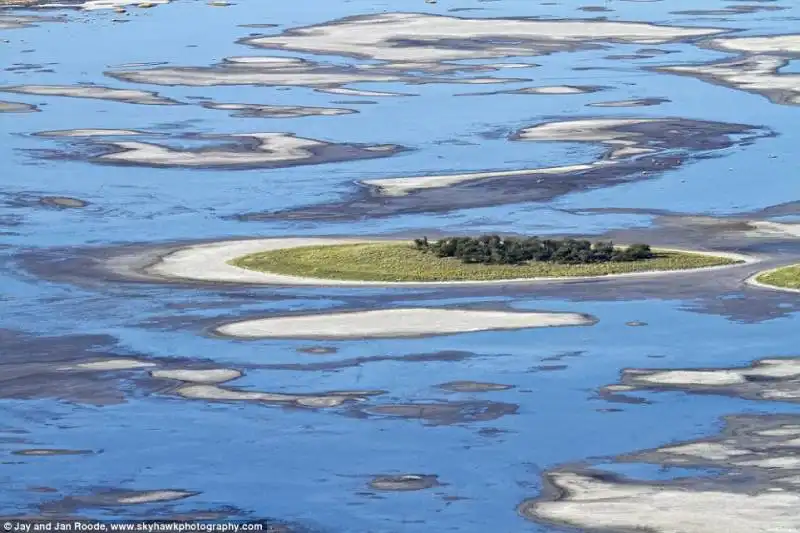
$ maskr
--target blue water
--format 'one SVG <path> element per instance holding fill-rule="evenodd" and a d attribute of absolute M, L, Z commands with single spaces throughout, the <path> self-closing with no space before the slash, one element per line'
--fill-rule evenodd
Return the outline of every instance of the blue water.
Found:
<path fill-rule="evenodd" d="M 780 70 L 781 73 L 788 74 L 792 73 L 797 74 L 795 73 L 800 73 L 800 61 L 796 60 L 788 61 L 788 64 Z"/>
<path fill-rule="evenodd" d="M 148 10 L 132 8 L 123 25 L 112 12 L 46 11 L 65 20 L 3 31 L 6 63 L 48 64 L 55 72 L 1 71 L 0 85 L 71 85 L 83 83 L 156 92 L 186 105 L 153 106 L 89 99 L 0 93 L 0 99 L 38 105 L 39 113 L 3 114 L 0 127 L 0 230 L 4 268 L 0 273 L 0 328 L 41 337 L 106 334 L 118 342 L 104 353 L 164 361 L 184 357 L 246 372 L 229 386 L 245 390 L 291 393 L 376 389 L 387 391 L 362 405 L 314 411 L 241 403 L 211 403 L 138 388 L 145 370 L 97 375 L 120 390 L 123 401 L 105 405 L 64 401 L 57 381 L 37 399 L 0 399 L 0 434 L 26 441 L 0 440 L 0 515 L 36 515 L 47 502 L 90 495 L 102 489 L 198 491 L 197 495 L 171 503 L 82 507 L 76 514 L 92 518 L 153 517 L 212 510 L 279 519 L 330 532 L 557 531 L 552 527 L 524 522 L 514 511 L 519 501 L 538 495 L 541 472 L 561 464 L 635 451 L 716 433 L 723 415 L 741 412 L 798 412 L 790 406 L 684 393 L 646 393 L 649 404 L 612 404 L 595 396 L 596 388 L 616 382 L 622 368 L 735 366 L 768 356 L 796 355 L 797 314 L 747 324 L 710 312 L 692 312 L 694 302 L 677 300 L 595 301 L 589 289 L 581 302 L 498 290 L 492 297 L 449 296 L 417 290 L 214 288 L 108 282 L 86 285 L 37 278 L 21 260 L 23 252 L 59 253 L 68 258 L 81 247 L 272 235 L 368 235 L 429 231 L 599 234 L 609 230 L 650 227 L 652 216 L 603 213 L 573 216 L 559 209 L 637 208 L 720 215 L 740 214 L 799 199 L 796 179 L 799 107 L 772 103 L 764 96 L 643 68 L 718 60 L 733 56 L 686 43 L 655 45 L 608 44 L 605 49 L 462 62 L 466 64 L 529 63 L 541 66 L 480 74 L 524 80 L 490 85 L 457 83 L 358 83 L 347 87 L 413 94 L 394 98 L 326 94 L 309 87 L 221 86 L 195 87 L 126 83 L 105 75 L 134 63 L 165 63 L 177 67 L 207 67 L 227 57 L 281 55 L 351 66 L 356 61 L 341 56 L 255 49 L 235 42 L 251 33 L 268 34 L 354 15 L 407 11 L 471 17 L 590 18 L 737 29 L 743 36 L 797 32 L 800 6 L 777 1 L 788 10 L 716 17 L 674 15 L 675 10 L 724 8 L 722 1 L 592 2 L 565 1 L 546 6 L 521 0 L 418 3 L 366 0 L 335 2 L 307 0 L 266 5 L 244 1 L 222 8 L 180 0 Z M 340 222 L 277 220 L 241 223 L 234 215 L 341 201 L 364 179 L 526 168 L 590 161 L 603 151 L 595 144 L 510 142 L 505 134 L 553 117 L 666 117 L 748 124 L 776 133 L 642 181 L 567 195 L 545 203 L 524 203 Z M 589 313 L 600 320 L 595 326 L 366 341 L 231 341 L 209 335 L 209 327 L 241 316 L 416 305 L 472 305 L 485 302 L 513 307 Z M 167 134 L 174 145 L 185 145 L 184 133 L 286 132 L 328 142 L 403 145 L 411 150 L 390 157 L 288 168 L 241 170 L 168 169 L 94 164 L 82 155 L 93 143 L 31 136 L 36 132 L 76 128 L 139 129 Z M 446 402 L 502 402 L 519 406 L 516 413 L 485 421 L 433 425 L 425 420 L 353 415 L 362 406 Z M 285 119 L 239 118 L 197 105 L 191 97 L 209 97 L 216 102 L 353 108 L 355 115 Z M 435 473 L 443 486 L 417 492 L 372 494 L 367 485 L 374 474 Z M 568 95 L 472 94 L 561 84 L 606 86 L 597 93 Z M 436 386 L 457 379 L 512 384 L 510 391 L 450 394 Z M 91 203 L 83 209 L 54 209 L 19 200 L 43 195 L 77 197 Z M 639 108 L 585 107 L 592 102 L 668 97 L 669 103 Z M 24 448 L 86 449 L 95 454 L 42 457 L 10 454 Z M 617 472 L 648 480 L 695 474 L 619 466 Z M 639 59 L 606 59 L 654 47 L 675 53 Z M 414 355 L 462 352 L 462 359 L 415 361 Z M 319 356 L 296 351 L 311 345 L 333 346 L 337 352 Z M 274 367 L 343 361 L 335 368 Z M 577 7 L 604 4 L 613 12 L 581 12 Z M 42 150 L 64 151 L 73 159 L 45 158 Z M 548 363 L 567 366 L 557 371 L 536 371 Z M 630 328 L 625 322 L 647 321 L 648 327 Z M 276 28 L 240 27 L 273 22 Z"/>

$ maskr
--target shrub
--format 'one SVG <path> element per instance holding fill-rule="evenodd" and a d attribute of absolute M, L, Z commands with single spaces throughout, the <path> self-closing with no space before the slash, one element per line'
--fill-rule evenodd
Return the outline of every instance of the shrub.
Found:
<path fill-rule="evenodd" d="M 636 261 L 653 258 L 654 254 L 648 244 L 634 244 L 626 248 L 615 248 L 611 241 L 598 241 L 594 243 L 587 240 L 565 239 L 561 240 L 549 239 L 540 239 L 536 237 L 516 238 L 512 237 L 504 238 L 497 235 L 484 235 L 477 237 L 446 237 L 430 243 L 426 237 L 414 240 L 414 247 L 418 250 L 436 255 L 441 258 L 456 258 L 465 263 L 504 264 L 517 264 L 533 261 L 538 261 L 565 264 L 585 264 L 611 262 Z"/>

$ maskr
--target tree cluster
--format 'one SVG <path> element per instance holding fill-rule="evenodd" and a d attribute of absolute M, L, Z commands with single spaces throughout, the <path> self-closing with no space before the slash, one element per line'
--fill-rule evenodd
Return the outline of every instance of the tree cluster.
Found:
<path fill-rule="evenodd" d="M 426 237 L 414 240 L 414 245 L 418 250 L 441 257 L 457 258 L 466 263 L 501 264 L 517 264 L 533 261 L 551 262 L 565 264 L 583 264 L 612 262 L 635 261 L 652 258 L 654 254 L 648 244 L 634 244 L 624 248 L 615 248 L 611 241 L 598 241 L 593 243 L 587 240 L 565 239 L 541 239 L 537 237 L 514 238 L 495 235 L 483 235 L 479 237 L 449 237 L 430 242 Z"/>

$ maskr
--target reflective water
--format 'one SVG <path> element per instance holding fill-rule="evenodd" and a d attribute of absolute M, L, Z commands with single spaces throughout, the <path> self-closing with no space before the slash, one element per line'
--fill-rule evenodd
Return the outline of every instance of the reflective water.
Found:
<path fill-rule="evenodd" d="M 264 235 L 376 235 L 495 231 L 592 234 L 651 227 L 658 214 L 747 215 L 798 199 L 799 45 L 760 53 L 787 63 L 775 78 L 759 70 L 756 88 L 655 70 L 750 56 L 751 52 L 725 52 L 709 40 L 799 32 L 800 5 L 784 0 L 762 4 L 706 0 L 574 2 L 472 1 L 425 3 L 308 0 L 270 4 L 243 1 L 224 7 L 180 0 L 148 9 L 132 6 L 124 13 L 67 8 L 5 9 L 0 14 L 4 65 L 0 100 L 37 106 L 7 109 L 0 122 L 0 229 L 4 269 L 0 274 L 0 399 L 0 515 L 90 517 L 242 516 L 279 519 L 294 528 L 336 532 L 557 531 L 553 526 L 524 521 L 515 506 L 540 494 L 542 473 L 550 468 L 714 434 L 722 414 L 797 410 L 789 405 L 672 392 L 636 394 L 645 402 L 616 402 L 598 395 L 597 388 L 617 381 L 621 369 L 732 366 L 769 356 L 797 354 L 795 299 L 773 300 L 741 288 L 696 300 L 686 288 L 627 301 L 585 288 L 535 290 L 309 289 L 140 284 L 100 278 L 79 268 L 83 248 Z M 405 306 L 498 306 L 588 313 L 600 319 L 596 326 L 462 334 L 431 338 L 358 341 L 232 341 L 207 334 L 215 324 L 244 316 Z M 614 180 L 564 171 L 536 190 L 534 176 L 427 189 L 410 199 L 375 196 L 361 181 L 591 164 L 607 152 L 608 130 L 593 142 L 522 141 L 514 135 L 537 124 L 601 118 L 666 118 L 676 133 L 641 133 L 643 147 L 658 146 L 658 156 L 623 157 Z M 332 391 L 384 391 L 336 406 L 315 408 L 245 401 L 214 402 L 177 395 L 178 382 L 150 377 L 152 368 L 231 368 L 245 374 L 223 386 L 238 391 L 318 395 Z M 251 161 L 219 166 L 202 159 L 215 149 L 237 159 L 257 152 L 251 139 L 230 136 L 277 132 L 328 144 L 310 160 Z M 435 474 L 441 485 L 417 491 L 375 491 L 368 484 L 376 475 Z M 133 161 L 104 161 L 118 142 L 167 146 L 166 169 L 145 154 Z M 116 356 L 151 362 L 157 366 L 113 371 L 63 370 L 67 366 Z M 457 18 L 553 21 L 543 37 L 527 26 L 517 34 L 496 20 L 461 27 Z M 453 393 L 437 386 L 459 380 L 513 385 L 507 390 Z M 414 24 L 381 34 L 391 13 L 428 13 L 449 19 L 413 18 Z M 710 475 L 702 472 L 663 473 L 628 465 L 617 472 L 644 479 Z M 617 21 L 671 26 L 668 37 L 653 38 L 654 27 L 604 26 Z M 90 450 L 88 454 L 14 455 L 25 449 Z M 251 113 L 218 104 L 285 106 Z M 82 200 L 65 208 L 41 198 L 64 197 Z M 73 132 L 55 137 L 36 133 L 96 129 L 129 132 Z M 192 166 L 170 158 L 200 153 Z M 531 87 L 550 88 L 540 95 L 517 91 Z M 584 20 L 588 26 L 567 30 L 570 20 Z M 88 86 L 139 92 L 87 91 Z M 153 496 L 141 491 L 186 491 Z M 407 405 L 423 403 L 424 416 Z"/>

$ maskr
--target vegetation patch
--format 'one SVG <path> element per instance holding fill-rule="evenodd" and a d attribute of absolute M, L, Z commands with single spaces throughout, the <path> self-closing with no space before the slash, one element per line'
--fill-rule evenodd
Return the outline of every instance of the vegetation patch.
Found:
<path fill-rule="evenodd" d="M 648 244 L 636 244 L 623 248 L 614 246 L 611 241 L 600 241 L 593 243 L 587 240 L 565 239 L 541 239 L 537 237 L 521 238 L 503 238 L 497 235 L 484 235 L 480 237 L 447 237 L 431 243 L 426 237 L 414 240 L 415 249 L 424 252 L 431 253 L 441 258 L 449 257 L 460 259 L 463 263 L 504 264 L 516 265 L 529 262 L 550 262 L 564 264 L 585 264 L 611 262 L 636 261 L 654 258 L 655 255 Z"/>
<path fill-rule="evenodd" d="M 651 250 L 647 247 L 648 257 L 637 259 L 623 259 L 593 260 L 588 255 L 582 259 L 580 250 L 585 250 L 585 245 L 576 246 L 579 258 L 571 256 L 564 258 L 552 257 L 548 260 L 522 259 L 516 262 L 478 262 L 471 256 L 441 256 L 431 249 L 432 244 L 445 243 L 446 238 L 436 243 L 372 242 L 354 244 L 320 245 L 279 249 L 247 255 L 230 261 L 231 265 L 252 270 L 294 276 L 353 281 L 410 282 L 485 281 L 548 277 L 601 276 L 639 272 L 681 270 L 734 264 L 742 261 L 723 257 L 682 252 Z M 634 252 L 644 254 L 643 248 L 634 248 Z M 604 246 L 589 246 L 598 250 L 606 250 Z M 631 250 L 612 247 L 612 255 L 618 250 Z"/>
<path fill-rule="evenodd" d="M 776 287 L 781 288 L 795 289 L 800 290 L 800 264 L 797 264 L 762 273 L 755 278 L 757 282 Z"/>

